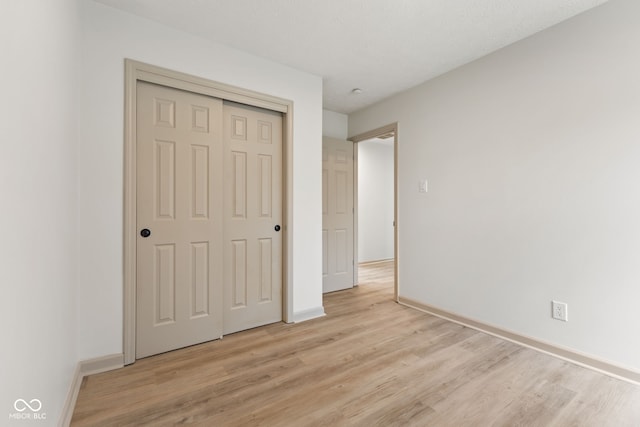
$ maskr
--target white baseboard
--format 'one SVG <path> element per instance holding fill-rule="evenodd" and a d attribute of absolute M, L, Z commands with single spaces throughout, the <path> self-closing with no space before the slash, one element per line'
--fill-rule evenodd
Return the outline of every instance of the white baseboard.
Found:
<path fill-rule="evenodd" d="M 60 427 L 69 427 L 75 405 L 82 381 L 83 377 L 80 371 L 80 363 L 78 363 L 74 372 L 73 376 L 67 395 L 65 402 L 58 425 Z"/>
<path fill-rule="evenodd" d="M 124 367 L 124 359 L 123 354 L 115 354 L 78 362 L 74 374 L 67 396 L 59 422 L 59 427 L 68 427 L 71 421 L 77 398 L 84 377 L 90 375 L 108 371 Z"/>
<path fill-rule="evenodd" d="M 297 323 L 306 321 L 325 316 L 325 314 L 323 306 L 317 307 L 297 312 L 293 314 L 293 323 Z"/>
<path fill-rule="evenodd" d="M 575 350 L 562 347 L 495 326 L 450 312 L 404 297 L 398 297 L 398 303 L 468 327 L 529 348 L 604 374 L 622 380 L 635 384 L 640 386 L 640 372 L 611 362 L 602 360 L 592 356 L 584 354 Z"/>

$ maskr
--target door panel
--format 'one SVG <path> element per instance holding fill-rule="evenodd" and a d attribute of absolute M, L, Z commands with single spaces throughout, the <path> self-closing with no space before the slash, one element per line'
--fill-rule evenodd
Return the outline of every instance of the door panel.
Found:
<path fill-rule="evenodd" d="M 323 138 L 323 168 L 322 172 L 323 190 L 322 196 L 323 202 L 323 292 L 330 292 L 354 287 L 354 215 L 353 208 L 354 186 L 353 163 L 353 142 Z"/>
<path fill-rule="evenodd" d="M 231 333 L 282 320 L 282 231 L 275 231 L 282 223 L 282 114 L 238 104 L 224 102 L 224 142 L 225 172 L 224 209 L 224 255 L 225 265 L 232 266 L 224 272 L 224 334 Z"/>
<path fill-rule="evenodd" d="M 222 251 L 223 220 L 222 199 L 223 160 L 222 127 L 222 100 L 142 82 L 137 87 L 136 183 L 137 187 L 137 243 L 136 358 L 142 357 L 218 338 L 222 335 L 222 282 L 223 278 Z M 142 229 L 149 229 L 151 233 L 146 239 L 139 234 Z"/>

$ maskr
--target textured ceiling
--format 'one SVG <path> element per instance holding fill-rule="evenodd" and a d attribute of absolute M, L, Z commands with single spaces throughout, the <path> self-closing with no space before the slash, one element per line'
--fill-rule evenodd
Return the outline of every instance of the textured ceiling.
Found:
<path fill-rule="evenodd" d="M 324 108 L 341 113 L 350 113 L 423 82 L 603 3 L 608 0 L 95 0 L 102 3 L 223 44 L 323 77 Z M 351 89 L 358 87 L 364 91 L 359 95 L 352 94 Z"/>

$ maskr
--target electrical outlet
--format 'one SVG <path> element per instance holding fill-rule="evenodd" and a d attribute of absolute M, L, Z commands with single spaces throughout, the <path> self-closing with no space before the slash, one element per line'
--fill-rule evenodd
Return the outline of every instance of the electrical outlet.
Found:
<path fill-rule="evenodd" d="M 552 318 L 563 321 L 568 321 L 568 307 L 567 303 L 556 301 L 552 301 Z"/>
<path fill-rule="evenodd" d="M 428 189 L 428 184 L 427 179 L 423 179 L 419 181 L 418 187 L 418 191 L 421 193 L 427 193 Z"/>

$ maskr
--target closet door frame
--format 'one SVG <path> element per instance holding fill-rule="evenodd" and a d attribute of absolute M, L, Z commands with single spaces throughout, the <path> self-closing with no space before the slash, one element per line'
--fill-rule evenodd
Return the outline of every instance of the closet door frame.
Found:
<path fill-rule="evenodd" d="M 186 74 L 125 58 L 124 174 L 123 179 L 124 200 L 123 225 L 123 340 L 124 364 L 135 363 L 136 323 L 136 202 L 137 198 L 136 189 L 136 89 L 138 81 L 143 81 L 261 108 L 283 113 L 283 185 L 282 228 L 283 236 L 282 271 L 283 275 L 282 304 L 282 320 L 288 323 L 293 321 L 292 271 L 292 235 L 288 231 L 288 223 L 292 213 L 292 192 L 293 102 L 288 100 Z"/>

